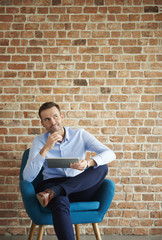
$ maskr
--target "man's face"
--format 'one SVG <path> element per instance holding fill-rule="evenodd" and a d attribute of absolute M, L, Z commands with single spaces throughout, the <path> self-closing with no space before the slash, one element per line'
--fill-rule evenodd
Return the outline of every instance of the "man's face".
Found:
<path fill-rule="evenodd" d="M 58 132 L 61 133 L 63 129 L 63 127 L 62 122 L 64 118 L 62 114 L 60 112 L 56 107 L 51 107 L 51 108 L 44 110 L 41 112 L 41 120 L 42 126 L 46 128 L 46 130 L 50 133 Z"/>

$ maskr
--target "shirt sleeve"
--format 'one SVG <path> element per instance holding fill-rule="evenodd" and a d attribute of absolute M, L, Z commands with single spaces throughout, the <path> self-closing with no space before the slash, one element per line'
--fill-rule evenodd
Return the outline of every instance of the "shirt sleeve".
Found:
<path fill-rule="evenodd" d="M 103 144 L 92 135 L 86 131 L 84 129 L 83 132 L 83 136 L 85 143 L 86 150 L 89 151 L 95 152 L 96 154 L 92 159 L 96 162 L 97 166 L 98 166 L 102 165 L 107 164 L 116 159 L 116 156 L 114 152 L 109 148 Z"/>
<path fill-rule="evenodd" d="M 23 173 L 23 179 L 28 181 L 31 182 L 34 180 L 39 173 L 45 161 L 39 153 L 42 147 L 39 145 L 41 145 L 38 139 L 36 138 L 33 142 L 31 147 L 30 150 L 29 155 L 26 166 L 25 167 Z"/>

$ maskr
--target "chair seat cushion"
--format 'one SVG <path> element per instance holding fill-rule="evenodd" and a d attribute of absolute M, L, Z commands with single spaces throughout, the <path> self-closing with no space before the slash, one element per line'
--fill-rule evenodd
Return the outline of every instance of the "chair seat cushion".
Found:
<path fill-rule="evenodd" d="M 71 203 L 70 206 L 70 210 L 71 212 L 86 211 L 97 210 L 99 208 L 100 204 L 100 202 L 98 201 L 93 201 L 89 202 L 81 202 Z"/>
<path fill-rule="evenodd" d="M 100 205 L 100 202 L 98 201 L 92 201 L 90 202 L 74 202 L 70 204 L 70 211 L 73 212 L 87 211 L 91 211 L 99 209 Z M 50 212 L 50 209 L 47 207 L 44 208 L 40 205 L 42 211 L 48 213 Z"/>

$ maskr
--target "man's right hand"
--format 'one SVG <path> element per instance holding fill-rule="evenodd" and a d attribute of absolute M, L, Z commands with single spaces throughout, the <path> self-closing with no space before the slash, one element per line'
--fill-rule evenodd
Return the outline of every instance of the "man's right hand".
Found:
<path fill-rule="evenodd" d="M 51 134 L 50 135 L 48 138 L 46 143 L 42 149 L 41 148 L 40 155 L 44 158 L 45 158 L 48 152 L 49 151 L 53 148 L 56 142 L 60 142 L 64 139 L 63 138 L 58 132 L 55 132 Z"/>

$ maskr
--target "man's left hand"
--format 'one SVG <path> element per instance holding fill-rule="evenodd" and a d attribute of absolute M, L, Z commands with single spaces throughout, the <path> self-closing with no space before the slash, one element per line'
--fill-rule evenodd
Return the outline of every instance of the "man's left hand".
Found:
<path fill-rule="evenodd" d="M 78 162 L 70 164 L 70 167 L 73 169 L 81 170 L 82 171 L 86 169 L 88 165 L 86 160 L 81 160 Z"/>

